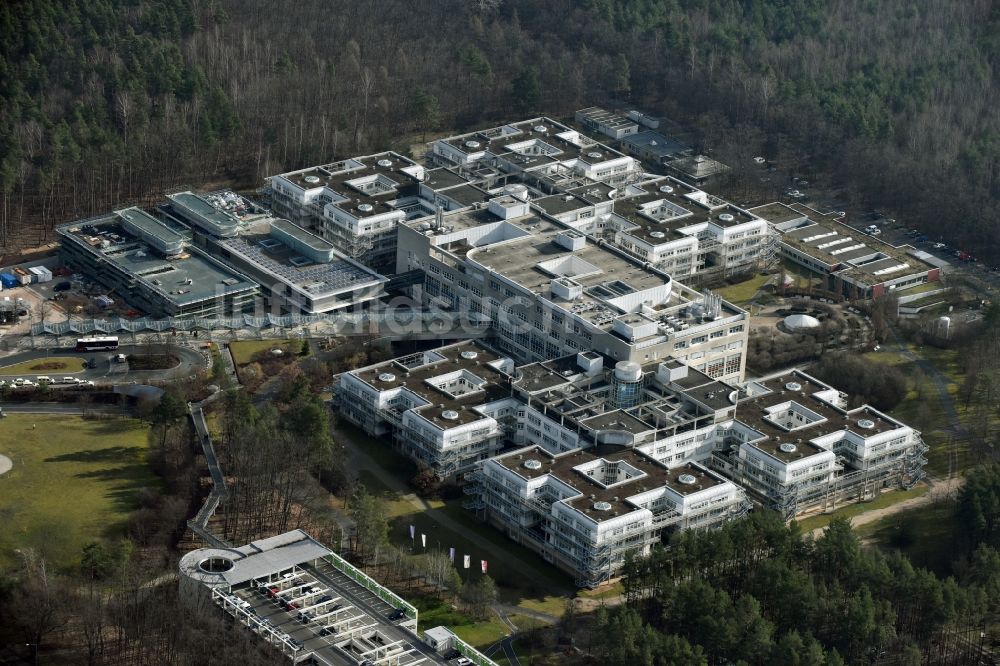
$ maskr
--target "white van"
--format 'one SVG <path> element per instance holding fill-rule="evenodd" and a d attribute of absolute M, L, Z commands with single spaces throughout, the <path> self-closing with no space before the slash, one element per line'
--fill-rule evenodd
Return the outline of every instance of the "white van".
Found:
<path fill-rule="evenodd" d="M 62 378 L 62 383 L 65 384 L 73 384 L 77 383 L 77 381 L 74 377 L 66 376 Z"/>
<path fill-rule="evenodd" d="M 39 384 L 46 383 L 52 383 L 52 379 L 50 377 L 46 376 L 37 376 L 35 381 Z"/>

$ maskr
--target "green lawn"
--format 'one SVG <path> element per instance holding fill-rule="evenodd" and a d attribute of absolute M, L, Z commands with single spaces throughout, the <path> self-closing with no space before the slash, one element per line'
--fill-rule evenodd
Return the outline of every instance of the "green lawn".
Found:
<path fill-rule="evenodd" d="M 955 551 L 954 515 L 955 505 L 953 501 L 943 500 L 888 517 L 859 529 L 857 534 L 880 548 L 887 550 L 898 550 L 907 556 L 914 566 L 927 568 L 942 576 L 951 575 Z"/>
<path fill-rule="evenodd" d="M 578 593 L 581 598 L 595 599 L 600 600 L 616 597 L 624 593 L 624 588 L 623 584 L 619 582 L 612 585 L 606 585 L 590 590 L 582 590 Z"/>
<path fill-rule="evenodd" d="M 0 376 L 45 375 L 54 376 L 61 376 L 83 371 L 87 356 L 78 356 L 60 355 L 46 358 L 41 358 L 10 365 L 0 366 Z M 48 364 L 61 364 L 60 368 L 46 368 L 32 369 L 36 366 L 42 366 Z"/>
<path fill-rule="evenodd" d="M 712 290 L 715 293 L 727 301 L 737 304 L 742 304 L 751 300 L 758 290 L 766 284 L 773 276 L 767 275 L 756 274 L 746 281 Z"/>
<path fill-rule="evenodd" d="M 280 340 L 277 339 L 273 340 L 256 340 L 234 341 L 228 344 L 234 361 L 239 366 L 246 365 L 252 361 L 253 356 L 259 352 L 269 350 L 275 348 L 283 348 L 287 345 L 291 345 L 296 355 L 301 348 L 301 341 L 288 339 Z"/>
<path fill-rule="evenodd" d="M 921 431 L 924 441 L 929 445 L 927 473 L 936 477 L 944 477 L 975 464 L 966 441 L 955 440 L 946 430 L 948 420 L 936 386 L 928 375 L 914 362 L 898 351 L 895 345 L 886 345 L 882 350 L 864 355 L 867 360 L 897 367 L 907 376 L 908 391 L 903 401 L 890 411 L 890 415 Z M 960 419 L 968 425 L 964 407 L 958 395 L 963 379 L 963 375 L 958 363 L 958 351 L 937 349 L 926 345 L 920 348 L 910 345 L 910 351 L 932 363 L 948 379 L 947 391 L 954 401 Z"/>
<path fill-rule="evenodd" d="M 13 459 L 14 469 L 0 477 L 0 518 L 4 528 L 0 533 L 0 565 L 12 564 L 15 548 L 33 547 L 39 550 L 49 562 L 60 568 L 76 565 L 83 544 L 96 538 L 120 535 L 123 520 L 134 507 L 135 492 L 140 488 L 157 486 L 159 482 L 146 463 L 148 427 L 138 421 L 120 419 L 108 420 L 87 420 L 77 416 L 12 414 L 0 421 L 0 452 Z"/>
<path fill-rule="evenodd" d="M 813 515 L 797 521 L 803 532 L 808 532 L 818 528 L 825 527 L 836 518 L 843 517 L 852 518 L 873 510 L 882 509 L 892 506 L 900 502 L 918 497 L 926 493 L 930 488 L 924 484 L 909 490 L 884 492 L 871 502 L 850 504 L 830 513 Z"/>
<path fill-rule="evenodd" d="M 537 604 L 549 605 L 552 597 L 573 593 L 572 581 L 568 576 L 533 552 L 507 538 L 504 533 L 478 521 L 472 513 L 462 508 L 460 499 L 448 501 L 439 507 L 433 505 L 429 511 L 418 511 L 414 508 L 408 513 L 396 513 L 391 523 L 390 538 L 393 543 L 406 548 L 412 547 L 415 553 L 426 552 L 421 545 L 421 534 L 427 534 L 427 552 L 440 548 L 443 553 L 453 546 L 456 550 L 456 561 L 460 575 L 466 580 L 473 580 L 481 575 L 480 560 L 488 561 L 488 573 L 498 585 L 501 600 L 512 605 L 517 605 L 529 600 Z M 461 531 L 456 532 L 435 519 L 439 512 L 461 524 Z M 471 557 L 470 569 L 464 569 L 461 564 L 466 553 Z M 415 526 L 416 538 L 411 542 L 408 529 L 411 524 Z M 523 573 L 531 570 L 534 576 L 530 578 Z M 546 582 L 544 586 L 539 584 L 540 579 Z"/>
<path fill-rule="evenodd" d="M 449 627 L 455 634 L 474 647 L 481 649 L 489 646 L 508 635 L 511 631 L 495 614 L 491 619 L 466 625 L 460 625 Z"/>
<path fill-rule="evenodd" d="M 529 602 L 539 606 L 526 606 L 554 614 L 560 614 L 563 595 L 572 594 L 574 588 L 571 578 L 532 551 L 511 541 L 502 532 L 477 520 L 474 514 L 462 507 L 463 497 L 446 501 L 428 500 L 429 510 L 423 511 L 397 489 L 390 488 L 367 470 L 361 470 L 357 476 L 370 492 L 384 501 L 391 524 L 390 540 L 397 545 L 408 548 L 414 544 L 409 538 L 409 524 L 416 528 L 415 553 L 425 552 L 420 545 L 420 533 L 426 534 L 428 550 L 456 547 L 456 562 L 461 563 L 463 554 L 470 554 L 472 562 L 469 570 L 459 569 L 460 574 L 466 578 L 480 575 L 480 559 L 488 560 L 488 573 L 497 583 L 502 601 L 514 605 Z M 348 424 L 340 424 L 334 434 L 348 445 L 359 448 L 403 485 L 416 471 L 415 464 L 390 446 L 387 441 L 373 439 Z M 441 514 L 461 525 L 459 532 L 441 524 Z M 532 571 L 532 579 L 523 575 L 526 570 Z M 545 586 L 539 584 L 538 580 L 545 580 Z M 552 612 L 556 606 L 560 613 Z"/>

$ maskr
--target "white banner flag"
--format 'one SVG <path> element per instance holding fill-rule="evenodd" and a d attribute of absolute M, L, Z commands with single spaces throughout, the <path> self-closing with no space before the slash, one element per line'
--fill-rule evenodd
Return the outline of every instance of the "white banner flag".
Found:
<path fill-rule="evenodd" d="M 426 548 L 426 534 L 421 533 L 422 548 Z"/>
<path fill-rule="evenodd" d="M 469 555 L 464 555 L 464 567 L 465 569 L 469 569 L 471 564 L 471 556 Z"/>
<path fill-rule="evenodd" d="M 487 569 L 488 563 L 486 560 L 481 560 L 481 567 L 482 573 L 485 575 L 487 573 Z"/>

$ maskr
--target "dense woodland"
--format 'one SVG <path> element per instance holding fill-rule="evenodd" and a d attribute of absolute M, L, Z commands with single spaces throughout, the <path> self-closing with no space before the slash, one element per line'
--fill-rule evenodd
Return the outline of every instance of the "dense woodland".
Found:
<path fill-rule="evenodd" d="M 795 523 L 787 527 L 775 513 L 757 512 L 716 532 L 682 532 L 648 558 L 631 561 L 625 570 L 626 605 L 598 613 L 591 647 L 608 666 L 631 664 L 695 666 L 705 664 L 767 664 L 773 666 L 863 664 L 976 664 L 984 639 L 980 633 L 995 626 L 999 608 L 1000 562 L 997 515 L 1000 508 L 1000 471 L 993 467 L 976 471 L 962 491 L 951 517 L 952 575 L 945 577 L 914 566 L 903 554 L 863 548 L 846 519 L 836 519 L 816 541 L 804 537 Z"/>
<path fill-rule="evenodd" d="M 811 0 L 389 0 L 375 2 L 304 0 L 282 7 L 253 0 L 24 0 L 0 4 L 0 242 L 7 249 L 51 238 L 51 225 L 129 202 L 143 202 L 174 186 L 226 184 L 254 188 L 267 173 L 393 146 L 402 149 L 435 131 L 460 129 L 535 112 L 564 117 L 583 105 L 636 106 L 691 127 L 694 140 L 734 166 L 737 180 L 757 153 L 844 190 L 852 204 L 883 207 L 908 223 L 999 261 L 1000 119 L 996 114 L 1000 8 L 988 0 L 846 0 L 834 3 Z"/>

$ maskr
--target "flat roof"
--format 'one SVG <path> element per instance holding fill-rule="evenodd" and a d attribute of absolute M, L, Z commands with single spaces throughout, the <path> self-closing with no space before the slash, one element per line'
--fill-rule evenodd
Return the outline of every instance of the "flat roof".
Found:
<path fill-rule="evenodd" d="M 751 208 L 748 211 L 774 224 L 779 224 L 807 217 L 804 213 L 780 202 L 773 202 Z"/>
<path fill-rule="evenodd" d="M 708 224 L 725 229 L 756 221 L 758 217 L 722 199 L 673 178 L 663 177 L 630 186 L 627 196 L 614 201 L 614 213 L 636 227 L 621 232 L 654 245 L 664 243 L 691 235 L 697 231 L 691 228 L 701 224 Z"/>
<path fill-rule="evenodd" d="M 549 475 L 578 491 L 578 496 L 564 500 L 564 503 L 597 522 L 611 519 L 639 510 L 628 497 L 660 488 L 667 488 L 682 497 L 730 482 L 697 463 L 689 462 L 670 469 L 635 449 L 625 449 L 605 454 L 596 454 L 590 450 L 578 449 L 554 455 L 538 445 L 493 458 L 497 463 L 526 480 L 536 479 Z M 606 487 L 575 468 L 599 460 L 615 463 L 623 462 L 643 473 L 631 479 Z M 683 483 L 679 478 L 684 475 L 695 476 L 695 484 Z M 534 470 L 524 466 L 527 460 L 536 460 L 541 464 Z M 611 509 L 600 510 L 593 507 L 600 502 L 606 502 Z"/>
<path fill-rule="evenodd" d="M 435 191 L 463 184 L 468 183 L 469 179 L 459 174 L 452 169 L 444 167 L 438 167 L 440 168 L 430 169 L 425 172 L 425 177 L 421 184 Z"/>
<path fill-rule="evenodd" d="M 72 237 L 74 241 L 133 276 L 148 289 L 157 293 L 165 299 L 179 306 L 190 304 L 216 297 L 257 289 L 257 284 L 239 273 L 228 268 L 197 248 L 187 246 L 181 254 L 164 257 L 124 229 L 120 218 L 116 214 L 60 226 L 58 230 L 65 236 Z M 122 239 L 106 247 L 95 246 L 83 230 L 90 227 L 111 230 Z"/>
<path fill-rule="evenodd" d="M 369 367 L 350 371 L 352 375 L 380 392 L 404 388 L 429 403 L 412 409 L 414 412 L 443 429 L 447 429 L 486 418 L 473 409 L 510 394 L 509 377 L 491 364 L 504 359 L 473 341 L 469 341 L 395 359 Z M 465 370 L 485 382 L 476 390 L 471 390 L 459 395 L 444 392 L 429 382 L 435 378 Z M 419 361 L 421 365 L 407 365 Z"/>
<path fill-rule="evenodd" d="M 576 210 L 593 207 L 593 203 L 582 198 L 571 194 L 556 194 L 533 200 L 531 203 L 551 215 L 559 215 Z"/>
<path fill-rule="evenodd" d="M 816 453 L 810 446 L 799 446 L 797 451 L 782 457 L 783 452 L 775 448 L 784 443 L 807 444 L 811 440 L 836 432 L 852 432 L 861 437 L 869 437 L 873 435 L 904 428 L 905 426 L 866 406 L 849 411 L 835 406 L 817 396 L 818 393 L 837 391 L 804 373 L 796 370 L 752 382 L 755 386 L 764 388 L 768 391 L 738 401 L 735 419 L 766 436 L 769 443 L 754 443 L 756 447 L 786 462 Z M 791 431 L 781 428 L 765 417 L 767 409 L 787 402 L 794 402 L 819 415 L 822 420 Z"/>
<path fill-rule="evenodd" d="M 194 215 L 208 226 L 218 235 L 229 235 L 235 232 L 239 225 L 238 218 L 214 206 L 202 197 L 192 192 L 188 191 L 172 194 L 168 194 L 167 198 L 174 204 Z"/>
<path fill-rule="evenodd" d="M 133 224 L 143 232 L 165 243 L 182 243 L 185 239 L 183 235 L 165 225 L 145 211 L 136 207 L 132 207 L 118 211 L 116 211 L 117 215 Z"/>
<path fill-rule="evenodd" d="M 592 121 L 614 128 L 633 126 L 637 126 L 637 123 L 626 117 L 600 107 L 588 107 L 577 111 L 576 114 Z"/>
<path fill-rule="evenodd" d="M 331 262 L 317 262 L 309 259 L 269 234 L 266 225 L 259 225 L 251 231 L 246 231 L 239 236 L 219 240 L 221 246 L 303 294 L 316 298 L 327 296 L 341 292 L 376 286 L 387 281 L 385 277 L 336 251 Z M 310 245 L 329 244 L 317 238 Z M 329 248 L 320 247 L 324 252 Z"/>
<path fill-rule="evenodd" d="M 451 199 L 463 206 L 470 206 L 476 203 L 485 201 L 493 196 L 485 190 L 470 184 L 464 184 L 436 191 L 438 195 Z"/>
<path fill-rule="evenodd" d="M 331 201 L 332 205 L 359 219 L 396 210 L 390 203 L 398 199 L 417 195 L 420 181 L 416 174 L 424 173 L 424 168 L 408 158 L 391 150 L 377 154 L 351 158 L 336 162 L 285 173 L 278 176 L 304 190 L 326 188 L 337 194 L 342 199 Z M 364 181 L 360 188 L 354 181 Z"/>
<path fill-rule="evenodd" d="M 669 167 L 679 172 L 696 179 L 707 178 L 724 172 L 730 170 L 729 166 L 703 155 L 696 155 L 692 156 L 675 158 L 668 163 Z"/>
<path fill-rule="evenodd" d="M 666 158 L 683 153 L 691 149 L 688 145 L 652 130 L 644 130 L 621 138 L 622 144 L 655 153 L 659 158 Z"/>
<path fill-rule="evenodd" d="M 874 284 L 932 270 L 935 266 L 915 255 L 909 245 L 894 246 L 879 239 L 856 230 L 840 220 L 838 214 L 821 214 L 807 207 L 795 205 L 779 208 L 784 204 L 769 204 L 766 211 L 759 207 L 752 210 L 774 223 L 773 217 L 766 217 L 773 211 L 775 217 L 779 216 L 793 224 L 795 219 L 804 218 L 803 222 L 782 231 L 779 227 L 782 242 L 832 267 L 834 271 L 845 276 L 858 278 L 870 284 Z M 877 275 L 877 272 L 898 266 L 900 270 Z M 845 249 L 854 246 L 861 246 L 850 250 Z M 870 256 L 876 260 L 867 261 Z M 824 222 L 816 222 L 817 217 Z"/>
<path fill-rule="evenodd" d="M 269 221 L 271 227 L 279 229 L 291 236 L 297 241 L 302 243 L 312 249 L 321 252 L 327 252 L 336 250 L 335 246 L 327 241 L 295 224 L 287 220 L 279 218 L 274 218 Z"/>

